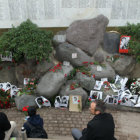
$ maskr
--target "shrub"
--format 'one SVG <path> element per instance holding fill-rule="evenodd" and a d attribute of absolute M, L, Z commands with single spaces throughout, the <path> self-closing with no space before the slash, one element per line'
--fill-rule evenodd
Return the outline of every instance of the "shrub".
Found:
<path fill-rule="evenodd" d="M 127 23 L 127 26 L 119 27 L 119 32 L 123 35 L 127 35 L 131 36 L 131 39 L 129 45 L 130 49 L 129 53 L 135 56 L 138 63 L 139 62 L 140 64 L 140 23 L 136 24 L 137 25 L 133 24 Z"/>
<path fill-rule="evenodd" d="M 49 60 L 49 56 L 52 51 L 52 40 L 53 34 L 51 31 L 47 31 L 41 30 L 38 28 L 36 24 L 33 24 L 28 18 L 28 20 L 20 24 L 21 25 L 15 28 L 16 27 L 14 27 L 7 32 L 4 33 L 0 38 L 0 51 L 4 56 L 6 51 L 11 52 L 12 52 L 13 58 L 16 62 L 22 61 L 24 58 L 31 59 L 35 59 L 36 61 L 40 61 L 43 59 Z"/>

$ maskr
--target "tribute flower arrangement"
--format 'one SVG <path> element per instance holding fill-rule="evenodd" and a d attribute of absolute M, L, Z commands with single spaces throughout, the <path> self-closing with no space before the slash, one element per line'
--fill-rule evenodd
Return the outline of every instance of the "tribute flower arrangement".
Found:
<path fill-rule="evenodd" d="M 33 94 L 34 94 L 34 91 L 36 88 L 38 80 L 33 78 L 31 79 L 30 79 L 23 89 L 19 90 L 18 95 L 21 96 L 23 94 L 30 94 L 28 95 Z"/>
<path fill-rule="evenodd" d="M 4 89 L 0 89 L 0 109 L 4 109 L 9 108 L 13 105 L 14 101 L 11 97 L 10 94 L 10 90 L 6 91 Z"/>
<path fill-rule="evenodd" d="M 140 96 L 140 78 L 137 79 L 137 80 L 130 85 L 130 89 L 133 94 L 139 94 Z"/>
<path fill-rule="evenodd" d="M 22 110 L 26 117 L 27 115 L 28 117 L 28 110 L 29 106 L 26 106 L 22 108 Z"/>
<path fill-rule="evenodd" d="M 73 82 L 70 86 L 70 90 L 73 90 L 81 86 L 77 83 Z"/>
<path fill-rule="evenodd" d="M 55 66 L 54 67 L 54 68 L 49 70 L 49 71 L 56 72 L 60 70 L 62 70 L 62 66 L 60 65 L 63 63 L 59 63 Z"/>

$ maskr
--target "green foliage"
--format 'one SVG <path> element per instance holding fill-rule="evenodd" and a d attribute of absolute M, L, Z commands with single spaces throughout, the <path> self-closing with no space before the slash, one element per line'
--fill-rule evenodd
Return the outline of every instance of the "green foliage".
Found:
<path fill-rule="evenodd" d="M 52 51 L 52 41 L 53 33 L 50 31 L 44 31 L 39 29 L 36 24 L 33 24 L 28 18 L 28 20 L 20 24 L 21 25 L 15 28 L 16 27 L 14 27 L 7 32 L 4 33 L 0 38 L 0 52 L 5 55 L 5 51 L 7 51 L 12 52 L 13 58 L 17 62 L 21 61 L 25 58 L 30 59 L 34 59 L 40 61 L 43 59 L 49 60 L 49 56 Z"/>
<path fill-rule="evenodd" d="M 134 55 L 135 56 L 137 61 L 140 63 L 140 23 L 136 24 L 137 25 L 133 24 L 127 23 L 127 26 L 119 27 L 119 31 L 122 35 L 126 35 L 131 36 L 131 39 L 129 44 L 130 50 L 130 54 Z"/>

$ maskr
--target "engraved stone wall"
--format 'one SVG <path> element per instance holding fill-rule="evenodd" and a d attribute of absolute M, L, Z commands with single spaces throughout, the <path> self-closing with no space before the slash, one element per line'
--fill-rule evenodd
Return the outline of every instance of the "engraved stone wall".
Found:
<path fill-rule="evenodd" d="M 82 19 L 86 19 L 93 18 L 100 14 L 104 14 L 105 16 L 109 18 L 110 21 L 109 26 L 120 26 L 124 25 L 128 22 L 132 23 L 136 23 L 140 22 L 140 1 L 138 0 L 0 0 L 0 28 L 11 28 L 13 23 L 14 27 L 15 26 L 19 25 L 22 21 L 24 21 L 29 18 L 31 20 L 35 23 L 40 27 L 67 27 L 75 20 Z"/>

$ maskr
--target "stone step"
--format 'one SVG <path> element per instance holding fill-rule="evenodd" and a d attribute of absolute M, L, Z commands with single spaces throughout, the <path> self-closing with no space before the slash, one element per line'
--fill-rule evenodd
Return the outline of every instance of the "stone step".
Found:
<path fill-rule="evenodd" d="M 36 138 L 28 138 L 28 140 L 73 140 L 72 136 L 56 136 L 50 135 L 49 134 L 48 139 Z M 23 140 L 21 139 L 20 139 L 18 140 Z"/>

